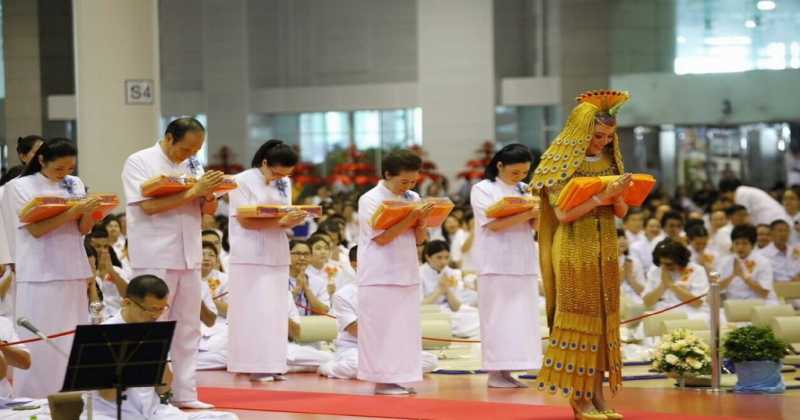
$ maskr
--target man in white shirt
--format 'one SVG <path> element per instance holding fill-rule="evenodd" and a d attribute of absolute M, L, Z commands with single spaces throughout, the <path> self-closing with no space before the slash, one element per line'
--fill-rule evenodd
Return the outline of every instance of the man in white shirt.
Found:
<path fill-rule="evenodd" d="M 627 213 L 623 219 L 625 235 L 630 246 L 639 241 L 646 239 L 644 229 L 644 215 L 640 209 L 633 208 Z"/>
<path fill-rule="evenodd" d="M 730 254 L 732 245 L 730 238 L 730 234 L 733 227 L 729 222 L 727 214 L 725 210 L 717 210 L 712 212 L 709 218 L 709 241 L 708 248 L 720 256 L 725 256 Z"/>
<path fill-rule="evenodd" d="M 757 234 L 757 238 L 755 252 L 761 252 L 771 244 L 771 229 L 770 225 L 764 224 L 760 224 L 756 226 Z M 782 220 L 783 219 L 777 219 Z"/>
<path fill-rule="evenodd" d="M 781 204 L 766 192 L 760 189 L 753 187 L 741 185 L 739 180 L 733 179 L 721 181 L 719 187 L 721 197 L 727 198 L 740 205 L 744 206 L 752 217 L 751 223 L 756 225 L 761 224 L 769 225 L 774 221 L 780 219 L 792 224 L 792 219 Z"/>
<path fill-rule="evenodd" d="M 770 260 L 773 271 L 774 282 L 779 282 L 800 281 L 800 247 L 790 244 L 791 230 L 790 225 L 782 220 L 775 220 L 770 227 L 771 233 L 772 243 L 761 251 L 761 255 Z"/>
<path fill-rule="evenodd" d="M 134 275 L 152 274 L 164 279 L 170 289 L 168 319 L 178 321 L 171 350 L 175 373 L 174 393 L 176 405 L 183 408 L 212 408 L 197 400 L 195 371 L 197 350 L 201 334 L 199 321 L 201 291 L 200 287 L 201 245 L 201 213 L 214 214 L 217 205 L 213 191 L 223 180 L 223 174 L 218 171 L 205 172 L 195 156 L 205 141 L 205 128 L 194 118 L 183 118 L 172 121 L 168 126 L 164 138 L 152 147 L 136 152 L 127 159 L 122 172 L 122 177 L 127 203 L 127 231 L 129 242 L 129 256 Z M 161 175 L 191 176 L 198 180 L 189 190 L 158 198 L 145 197 L 142 193 L 142 183 Z"/>
<path fill-rule="evenodd" d="M 172 374 L 168 367 L 165 372 L 163 381 L 166 385 L 162 387 L 147 387 L 131 388 L 125 391 L 125 396 L 122 406 L 122 417 L 127 419 L 148 420 L 221 419 L 238 419 L 234 414 L 208 411 L 190 414 L 183 412 L 173 405 L 167 404 L 161 404 L 160 395 L 169 391 Z M 103 324 L 124 324 L 157 321 L 169 307 L 167 303 L 169 291 L 167 284 L 158 277 L 150 275 L 144 275 L 133 278 L 130 282 L 120 312 Z M 101 420 L 111 420 L 116 419 L 116 389 L 91 392 L 94 403 L 94 419 Z"/>
<path fill-rule="evenodd" d="M 756 228 L 751 225 L 734 226 L 731 236 L 734 254 L 721 259 L 717 267 L 720 277 L 720 288 L 726 295 L 726 299 L 762 299 L 768 302 L 777 302 L 773 290 L 773 273 L 771 265 L 768 259 L 753 251 L 756 241 Z"/>
<path fill-rule="evenodd" d="M 640 267 L 646 272 L 653 266 L 653 259 L 652 254 L 657 244 L 666 238 L 666 234 L 662 231 L 661 222 L 655 218 L 649 218 L 645 225 L 645 238 L 629 245 L 631 257 L 637 260 Z"/>

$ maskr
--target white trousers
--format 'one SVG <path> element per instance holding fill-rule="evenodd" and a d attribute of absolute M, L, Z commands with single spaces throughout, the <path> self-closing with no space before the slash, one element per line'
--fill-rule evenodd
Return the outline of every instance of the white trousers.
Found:
<path fill-rule="evenodd" d="M 49 335 L 75 329 L 76 325 L 87 323 L 88 303 L 86 279 L 43 282 L 22 282 L 17 284 L 16 316 L 27 318 L 45 334 Z M 37 342 L 28 345 L 32 361 L 31 368 L 27 370 L 15 370 L 14 375 L 15 381 L 14 386 L 16 395 L 32 398 L 45 398 L 49 395 L 58 392 L 62 387 L 68 361 L 47 344 L 42 342 Z M 70 335 L 52 340 L 64 353 L 69 354 L 74 336 Z M 26 330 L 18 327 L 18 334 L 22 340 L 35 337 Z"/>
<path fill-rule="evenodd" d="M 323 364 L 319 368 L 319 373 L 327 377 L 337 379 L 356 379 L 358 368 L 358 349 L 354 347 L 342 350 L 337 352 L 332 360 Z M 438 365 L 438 359 L 433 353 L 421 351 L 422 371 L 426 373 L 432 372 Z"/>
<path fill-rule="evenodd" d="M 319 366 L 333 360 L 334 354 L 327 351 L 323 351 L 307 345 L 300 345 L 289 341 L 287 351 L 287 363 L 289 368 L 289 372 L 295 372 L 316 371 Z"/>
<path fill-rule="evenodd" d="M 542 348 L 539 321 L 539 297 L 537 276 L 495 275 L 481 275 L 478 280 L 480 325 L 482 348 L 482 369 L 487 370 L 523 370 L 540 368 L 542 361 Z"/>
<path fill-rule="evenodd" d="M 162 316 L 161 321 L 171 320 L 177 322 L 170 351 L 170 355 L 174 377 L 172 383 L 173 401 L 180 402 L 187 402 L 197 400 L 196 367 L 197 351 L 201 335 L 200 309 L 201 297 L 201 274 L 199 269 L 195 270 L 134 269 L 133 277 L 148 274 L 157 276 L 165 281 L 169 288 L 168 302 L 170 310 Z"/>
<path fill-rule="evenodd" d="M 229 326 L 228 361 L 228 371 L 240 373 L 283 373 L 287 371 L 288 315 L 288 305 L 287 298 L 289 266 L 267 266 L 231 263 L 229 275 L 229 301 L 228 322 Z"/>
<path fill-rule="evenodd" d="M 359 316 L 358 321 L 358 379 L 378 383 L 408 383 L 422 380 L 420 301 L 420 285 L 416 284 L 411 286 L 377 285 L 359 286 L 358 291 Z"/>
<path fill-rule="evenodd" d="M 455 337 L 470 338 L 479 336 L 480 332 L 480 316 L 477 308 L 466 304 L 462 304 L 458 311 L 454 312 L 450 309 L 449 305 L 445 303 L 441 306 L 443 310 L 451 315 L 452 325 L 452 333 Z"/>

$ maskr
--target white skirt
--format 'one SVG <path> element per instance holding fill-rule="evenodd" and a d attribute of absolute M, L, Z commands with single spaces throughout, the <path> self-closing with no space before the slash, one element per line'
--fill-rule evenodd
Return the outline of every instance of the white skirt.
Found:
<path fill-rule="evenodd" d="M 542 361 L 542 345 L 541 340 L 538 283 L 538 278 L 534 275 L 481 275 L 478 280 L 480 325 L 482 348 L 482 367 L 486 370 L 523 370 L 540 368 Z"/>
<path fill-rule="evenodd" d="M 17 284 L 17 316 L 27 318 L 45 334 L 50 335 L 75 329 L 78 324 L 86 324 L 88 317 L 87 281 L 82 279 L 41 282 L 22 282 Z M 24 396 L 31 398 L 45 398 L 49 395 L 58 392 L 62 387 L 67 365 L 67 359 L 63 357 L 47 344 L 42 342 L 27 344 L 33 362 L 29 370 L 16 369 L 14 373 L 14 382 L 15 395 Z M 73 336 L 69 335 L 51 341 L 68 355 L 71 350 Z M 35 338 L 29 331 L 19 328 L 18 332 L 21 339 Z"/>
<path fill-rule="evenodd" d="M 422 380 L 420 300 L 420 285 L 411 286 L 381 285 L 358 286 L 358 305 L 359 309 L 358 326 L 358 379 L 378 383 L 408 383 Z"/>
<path fill-rule="evenodd" d="M 231 263 L 229 274 L 229 300 L 228 323 L 229 327 L 228 348 L 228 371 L 240 373 L 283 373 L 287 371 L 288 317 L 288 304 L 287 299 L 289 272 L 289 266 L 267 266 Z"/>

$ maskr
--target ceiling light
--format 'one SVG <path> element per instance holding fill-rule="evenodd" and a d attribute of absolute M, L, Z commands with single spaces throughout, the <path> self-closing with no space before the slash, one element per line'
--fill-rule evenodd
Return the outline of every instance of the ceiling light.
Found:
<path fill-rule="evenodd" d="M 745 21 L 744 26 L 749 29 L 752 29 L 757 27 L 757 25 L 755 21 L 751 19 L 749 19 Z"/>
<path fill-rule="evenodd" d="M 767 0 L 761 0 L 759 1 L 758 1 L 756 6 L 758 10 L 765 11 L 771 11 L 775 9 L 776 7 L 776 3 L 775 1 Z"/>

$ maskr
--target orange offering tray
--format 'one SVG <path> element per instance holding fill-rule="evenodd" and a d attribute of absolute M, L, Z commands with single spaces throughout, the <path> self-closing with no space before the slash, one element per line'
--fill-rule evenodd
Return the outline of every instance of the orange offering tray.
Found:
<path fill-rule="evenodd" d="M 78 203 L 82 199 L 68 199 L 60 197 L 50 196 L 41 196 L 33 199 L 20 211 L 19 218 L 22 223 L 34 223 L 54 217 L 66 211 L 70 208 Z M 101 204 L 92 214 L 92 218 L 99 221 L 119 205 L 118 197 L 113 194 L 91 194 L 87 197 L 99 197 L 101 200 Z"/>
<path fill-rule="evenodd" d="M 189 190 L 198 181 L 193 177 L 183 176 L 181 175 L 177 176 L 159 175 L 144 182 L 141 187 L 143 196 L 152 198 L 168 196 Z M 236 189 L 238 185 L 233 177 L 226 175 L 223 181 L 213 192 L 223 193 Z"/>
<path fill-rule="evenodd" d="M 595 195 L 603 191 L 607 185 L 619 178 L 619 176 L 602 176 L 600 177 L 576 177 L 569 181 L 560 194 L 557 201 L 557 206 L 565 212 L 577 206 L 590 199 Z M 655 178 L 651 175 L 647 174 L 632 174 L 633 185 L 623 193 L 623 197 L 627 205 L 636 207 L 641 206 L 654 187 L 656 182 Z"/>
<path fill-rule="evenodd" d="M 453 209 L 454 205 L 451 200 L 444 198 L 427 198 L 419 202 L 391 201 L 384 201 L 371 219 L 371 225 L 376 229 L 388 229 L 401 221 L 416 208 L 420 207 L 431 202 L 434 204 L 433 208 L 426 221 L 426 227 L 436 227 L 441 225 Z"/>
<path fill-rule="evenodd" d="M 502 218 L 512 216 L 530 210 L 536 206 L 536 202 L 532 196 L 508 196 L 501 199 L 487 209 L 486 214 L 487 218 Z"/>
<path fill-rule="evenodd" d="M 247 218 L 276 218 L 284 216 L 293 210 L 298 210 L 307 212 L 310 215 L 314 217 L 318 217 L 322 215 L 322 209 L 320 206 L 310 205 L 294 205 L 290 206 L 282 205 L 250 205 L 237 208 L 237 213 L 238 217 Z"/>

